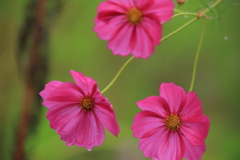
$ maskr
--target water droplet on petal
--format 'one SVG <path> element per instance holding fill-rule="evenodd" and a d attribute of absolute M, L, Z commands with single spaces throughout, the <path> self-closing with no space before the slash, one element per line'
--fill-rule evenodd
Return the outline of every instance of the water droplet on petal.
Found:
<path fill-rule="evenodd" d="M 88 149 L 86 150 L 91 151 L 93 149 Z"/>

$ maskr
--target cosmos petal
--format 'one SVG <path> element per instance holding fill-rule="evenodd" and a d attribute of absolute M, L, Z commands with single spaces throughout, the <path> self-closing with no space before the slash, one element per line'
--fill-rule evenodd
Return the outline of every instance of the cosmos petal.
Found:
<path fill-rule="evenodd" d="M 83 96 L 80 91 L 80 90 L 77 85 L 74 84 L 70 82 L 64 82 L 57 88 L 49 94 L 46 100 L 53 103 L 59 102 L 63 102 L 61 103 L 67 102 L 78 103 Z"/>
<path fill-rule="evenodd" d="M 101 3 L 98 8 L 98 13 L 94 21 L 95 23 L 94 31 L 98 34 L 99 38 L 105 40 L 109 40 L 107 47 L 112 50 L 113 54 L 116 55 L 126 56 L 132 54 L 136 58 L 141 58 L 146 59 L 153 54 L 155 46 L 159 44 L 162 34 L 162 23 L 167 21 L 171 18 L 173 14 L 174 4 L 171 0 L 150 0 L 146 1 L 140 0 L 108 0 Z M 129 20 L 129 16 L 137 16 L 137 22 L 133 20 Z"/>
<path fill-rule="evenodd" d="M 152 5 L 150 6 L 148 5 L 146 9 L 144 11 L 145 15 L 148 16 L 152 16 L 156 17 L 158 22 L 164 23 L 170 20 L 174 13 L 173 10 L 174 6 L 174 2 L 171 0 L 153 0 Z"/>
<path fill-rule="evenodd" d="M 181 110 L 182 106 L 186 105 L 185 104 L 185 100 L 186 94 L 184 90 L 179 86 L 178 86 L 173 83 L 162 83 L 160 86 L 160 91 L 159 89 L 160 95 L 160 96 L 166 100 L 170 108 L 170 112 L 174 114 L 178 113 L 179 110 Z"/>
<path fill-rule="evenodd" d="M 203 143 L 206 138 L 208 134 L 210 123 L 210 122 L 207 116 L 203 115 L 199 118 L 199 121 L 194 123 L 183 121 L 181 124 L 181 130 L 182 134 L 186 137 L 191 144 L 195 145 L 199 145 Z M 193 120 L 194 118 L 194 117 L 192 118 Z M 191 119 L 189 120 L 192 121 Z"/>
<path fill-rule="evenodd" d="M 184 155 L 185 151 L 185 147 L 183 139 L 181 135 L 177 132 L 173 132 L 169 131 L 170 133 L 165 138 L 159 145 L 158 149 L 158 153 L 159 159 L 170 160 L 181 160 Z"/>
<path fill-rule="evenodd" d="M 181 111 L 180 110 L 179 116 L 180 116 L 182 121 L 189 121 L 189 119 L 190 119 L 194 120 L 199 121 L 197 117 L 202 116 L 203 112 L 202 113 L 201 102 L 198 98 L 196 94 L 197 93 L 192 92 L 188 92 L 190 93 L 187 93 L 186 99 L 186 103 Z"/>
<path fill-rule="evenodd" d="M 104 13 L 101 13 L 98 18 L 95 19 L 95 24 L 94 31 L 97 32 L 100 39 L 107 40 L 113 39 L 120 31 L 123 27 L 127 20 L 126 19 L 125 15 L 120 15 L 116 17 L 112 18 L 104 17 Z M 103 19 L 105 20 L 102 20 Z"/>
<path fill-rule="evenodd" d="M 61 104 L 63 105 L 58 104 L 57 105 L 52 107 L 47 113 L 47 118 L 50 122 L 50 124 L 51 128 L 55 129 L 58 134 L 63 135 L 69 134 L 76 126 L 79 120 L 79 114 L 81 109 L 80 108 L 78 104 Z"/>
<path fill-rule="evenodd" d="M 167 132 L 166 127 L 160 127 L 158 132 L 149 137 L 141 139 L 140 140 L 139 147 L 143 152 L 145 157 L 151 157 L 153 159 L 159 159 L 158 153 L 158 149 L 160 145 L 163 141 L 168 135 L 168 130 Z"/>
<path fill-rule="evenodd" d="M 117 137 L 119 132 L 120 132 L 120 128 L 117 123 L 115 114 L 112 108 L 110 103 L 105 102 L 103 103 L 96 103 L 94 111 L 96 116 L 96 117 L 100 117 L 98 118 L 102 125 L 107 128 L 109 132 L 110 132 Z"/>
<path fill-rule="evenodd" d="M 134 6 L 134 1 L 132 0 L 109 0 L 109 2 L 111 2 L 123 7 L 129 8 Z"/>
<path fill-rule="evenodd" d="M 151 111 L 159 114 L 159 117 L 165 118 L 170 113 L 169 111 L 169 107 L 166 101 L 162 97 L 156 96 L 150 96 L 143 100 L 138 101 L 137 104 L 140 109 L 145 110 Z"/>
<path fill-rule="evenodd" d="M 159 43 L 161 36 L 161 34 L 162 26 L 158 23 L 147 18 L 143 18 L 141 24 L 134 28 L 135 29 L 132 33 L 131 41 L 129 43 L 132 53 L 135 58 L 140 58 L 147 59 L 154 51 L 154 45 L 160 44 Z"/>
<path fill-rule="evenodd" d="M 52 81 L 50 82 L 45 85 L 45 89 L 39 93 L 40 95 L 43 99 L 44 100 L 42 104 L 48 108 L 50 108 L 55 104 L 46 100 L 49 94 L 62 84 L 64 82 L 56 81 Z"/>
<path fill-rule="evenodd" d="M 133 131 L 133 133 L 134 137 L 139 138 L 146 138 L 151 136 L 157 132 L 158 132 L 160 127 L 165 126 L 165 122 L 157 113 L 150 111 L 141 111 L 141 112 L 137 114 L 134 118 L 134 122 L 131 128 Z"/>
<path fill-rule="evenodd" d="M 180 160 L 183 158 L 190 160 L 200 159 L 205 151 L 206 147 L 204 142 L 207 136 L 209 129 L 210 123 L 208 117 L 204 115 L 201 107 L 201 103 L 194 92 L 189 92 L 187 95 L 181 87 L 176 85 L 172 83 L 162 83 L 160 86 L 160 96 L 151 96 L 138 102 L 137 103 L 138 107 L 143 110 L 134 117 L 134 121 L 131 128 L 133 132 L 134 137 L 140 138 L 139 148 L 143 151 L 145 157 L 150 157 L 154 160 Z M 175 118 L 169 119 L 167 118 L 173 114 L 179 116 L 180 123 L 176 124 Z M 179 128 L 176 130 L 171 130 L 166 127 L 166 118 L 169 126 L 175 127 L 175 125 L 179 125 Z"/>
<path fill-rule="evenodd" d="M 201 143 L 203 144 L 196 146 L 192 145 L 183 135 L 183 139 L 186 147 L 186 151 L 184 157 L 185 158 L 188 160 L 192 160 L 201 159 L 203 154 L 206 150 L 206 146 L 205 143 Z"/>
<path fill-rule="evenodd" d="M 95 81 L 91 78 L 84 76 L 81 72 L 77 72 L 72 70 L 70 70 L 70 74 L 71 74 L 74 80 L 81 89 L 84 96 L 86 97 L 90 97 L 95 93 L 97 89 L 97 85 Z"/>
<path fill-rule="evenodd" d="M 131 45 L 131 40 L 135 38 L 134 35 L 134 26 L 133 26 L 130 24 L 125 22 L 124 25 L 122 23 L 121 28 L 118 32 L 118 34 L 115 34 L 114 37 L 110 40 L 108 44 L 108 48 L 112 50 L 115 55 L 119 54 L 123 56 L 125 56 L 131 53 L 133 45 Z"/>
<path fill-rule="evenodd" d="M 80 72 L 70 71 L 71 74 L 77 84 L 77 85 L 71 82 L 65 82 L 53 81 L 47 84 L 44 90 L 39 93 L 44 100 L 44 105 L 48 108 L 47 114 L 47 118 L 50 122 L 50 126 L 61 136 L 61 139 L 65 141 L 68 146 L 74 145 L 81 147 L 86 147 L 89 151 L 95 146 L 101 145 L 104 139 L 105 135 L 104 130 L 104 126 L 113 134 L 114 134 L 116 137 L 120 130 L 117 122 L 115 114 L 108 100 L 102 95 L 97 87 L 95 80 L 85 76 Z M 84 104 L 80 103 L 85 98 L 92 100 L 84 102 Z M 84 105 L 92 105 L 86 109 Z"/>
<path fill-rule="evenodd" d="M 70 134 L 66 135 L 62 135 L 61 138 L 62 140 L 66 141 L 66 142 L 68 146 L 75 145 L 81 147 L 85 147 L 89 150 L 91 150 L 94 146 L 98 146 L 103 143 L 104 137 L 105 135 L 104 130 L 99 120 L 91 111 L 89 112 L 85 112 L 82 110 L 80 111 L 85 113 L 80 114 L 79 120 L 77 126 Z"/>

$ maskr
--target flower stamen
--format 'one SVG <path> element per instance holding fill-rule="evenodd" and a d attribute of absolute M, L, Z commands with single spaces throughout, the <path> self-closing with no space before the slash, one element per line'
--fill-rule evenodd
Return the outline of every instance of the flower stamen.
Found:
<path fill-rule="evenodd" d="M 86 97 L 80 100 L 80 104 L 81 108 L 85 111 L 91 110 L 93 108 L 94 104 L 94 102 L 92 98 L 88 98 Z"/>
<path fill-rule="evenodd" d="M 180 123 L 181 123 L 178 116 L 176 115 L 178 114 L 170 114 L 170 115 L 166 117 L 165 123 L 167 128 L 172 131 L 177 131 L 180 127 Z"/>
<path fill-rule="evenodd" d="M 141 20 L 142 16 L 142 12 L 138 9 L 135 7 L 131 8 L 129 11 L 128 9 L 127 16 L 127 17 L 130 23 L 134 24 L 138 24 Z"/>

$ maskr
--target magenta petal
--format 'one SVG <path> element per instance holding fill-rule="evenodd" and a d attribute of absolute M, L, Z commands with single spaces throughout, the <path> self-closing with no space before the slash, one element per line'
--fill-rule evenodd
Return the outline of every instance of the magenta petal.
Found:
<path fill-rule="evenodd" d="M 53 91 L 51 93 L 47 98 L 46 100 L 50 102 L 51 100 L 51 102 L 56 104 L 56 102 L 60 102 L 65 103 L 63 102 L 79 103 L 80 100 L 83 96 L 80 91 L 80 88 L 76 85 L 73 83 L 69 82 L 65 82 L 56 89 Z"/>
<path fill-rule="evenodd" d="M 90 150 L 95 146 L 99 146 L 103 142 L 105 134 L 104 131 L 103 127 L 99 120 L 94 114 L 92 111 L 86 112 L 82 111 L 79 117 L 79 121 L 78 126 L 74 129 L 72 130 L 70 134 L 61 136 L 61 139 L 65 141 L 66 141 L 67 145 L 69 146 L 73 145 L 82 147 L 86 147 L 89 151 Z"/>
<path fill-rule="evenodd" d="M 50 108 L 55 104 L 51 102 L 49 102 L 46 100 L 49 94 L 62 84 L 64 82 L 56 81 L 52 81 L 48 83 L 45 85 L 45 86 L 44 90 L 39 93 L 40 95 L 43 99 L 44 100 L 42 104 L 48 108 Z"/>
<path fill-rule="evenodd" d="M 192 160 L 201 159 L 203 154 L 206 150 L 206 146 L 205 143 L 200 144 L 202 145 L 196 146 L 192 145 L 184 136 L 183 138 L 184 142 L 186 147 L 186 149 L 184 157 L 185 158 L 188 160 Z"/>
<path fill-rule="evenodd" d="M 185 92 L 182 88 L 172 83 L 163 83 L 160 87 L 160 96 L 152 96 L 138 102 L 137 101 L 137 105 L 143 110 L 135 116 L 133 124 L 131 128 L 135 137 L 140 138 L 140 149 L 144 152 L 144 156 L 150 157 L 154 160 L 180 160 L 184 157 L 190 160 L 200 159 L 202 155 L 206 148 L 204 142 L 208 133 L 210 123 L 208 117 L 203 114 L 201 107 L 201 102 L 197 97 L 195 93 L 191 92 L 187 94 Z M 178 116 L 180 120 L 180 128 L 176 131 L 172 131 L 166 127 L 166 118 L 168 122 L 168 125 L 174 127 L 173 119 L 176 120 L 176 116 Z M 167 118 L 169 116 L 171 118 Z"/>
<path fill-rule="evenodd" d="M 146 10 L 144 9 L 149 9 L 149 5 L 150 6 L 155 3 L 154 0 L 134 0 L 134 2 L 137 8 L 138 8 L 142 11 Z"/>
<path fill-rule="evenodd" d="M 162 28 L 161 23 L 168 21 L 173 15 L 174 3 L 170 0 L 146 0 L 148 1 L 140 0 L 108 0 L 100 4 L 98 8 L 98 14 L 94 21 L 95 23 L 94 31 L 96 32 L 100 38 L 105 40 L 109 40 L 108 48 L 111 49 L 114 55 L 120 55 L 125 56 L 131 54 L 136 58 L 142 58 L 147 59 L 154 51 L 155 45 L 158 45 L 162 35 Z M 131 8 L 135 8 L 139 14 L 137 15 L 138 21 L 129 20 L 129 15 L 134 15 Z"/>
<path fill-rule="evenodd" d="M 182 110 L 181 110 L 179 115 L 180 115 L 182 121 L 188 121 L 189 123 L 189 119 L 196 120 L 194 121 L 198 122 L 198 118 L 196 117 L 202 116 L 203 112 L 202 113 L 201 102 L 198 98 L 197 96 L 194 92 L 190 92 L 188 93 L 187 94 L 186 99 L 186 103 Z"/>
<path fill-rule="evenodd" d="M 169 107 L 166 101 L 162 97 L 156 96 L 150 96 L 143 100 L 138 101 L 137 104 L 140 109 L 145 110 L 151 111 L 156 113 L 160 116 L 158 117 L 164 118 L 170 114 Z"/>
<path fill-rule="evenodd" d="M 158 149 L 160 145 L 164 140 L 169 133 L 170 132 L 166 130 L 166 127 L 160 127 L 158 132 L 147 138 L 140 139 L 139 147 L 143 152 L 145 157 L 151 157 L 153 159 L 159 159 L 158 153 Z"/>
<path fill-rule="evenodd" d="M 120 5 L 118 6 L 122 6 L 128 8 L 135 6 L 134 5 L 134 1 L 132 0 L 109 0 L 107 1 Z"/>
<path fill-rule="evenodd" d="M 113 18 L 103 17 L 103 15 L 98 15 L 100 16 L 95 19 L 95 24 L 94 31 L 98 33 L 99 38 L 105 40 L 109 40 L 115 37 L 121 29 L 126 22 L 126 15 L 122 15 L 116 16 Z M 104 21 L 102 20 L 103 18 L 104 20 Z"/>
<path fill-rule="evenodd" d="M 110 132 L 117 137 L 120 130 L 119 126 L 117 122 L 115 114 L 112 108 L 110 103 L 107 100 L 106 102 L 98 103 L 95 104 L 94 112 L 96 117 L 98 117 L 98 118 L 102 125 L 108 129 L 109 131 Z"/>
<path fill-rule="evenodd" d="M 117 13 L 119 14 L 123 13 L 121 14 L 125 14 L 126 11 L 128 7 L 123 6 L 125 5 L 120 4 L 122 3 L 118 0 L 113 3 L 110 1 L 105 1 L 99 4 L 98 8 L 97 9 L 99 14 L 102 14 L 104 12 L 110 13 L 107 15 L 106 13 L 106 16 L 116 15 Z"/>
<path fill-rule="evenodd" d="M 160 44 L 159 43 L 161 36 L 162 32 L 161 34 L 162 27 L 159 23 L 150 19 L 146 18 L 143 18 L 141 24 L 140 24 L 136 26 L 134 31 L 133 32 L 132 38 L 130 42 L 130 44 L 132 51 L 131 51 L 134 57 L 137 58 L 142 58 L 147 59 L 154 51 L 154 46 L 158 44 Z"/>
<path fill-rule="evenodd" d="M 133 129 L 133 133 L 134 137 L 139 138 L 146 138 L 153 135 L 154 134 L 160 130 L 160 127 L 165 126 L 165 120 L 160 117 L 159 116 L 159 115 L 154 112 L 150 111 L 141 111 L 141 112 L 137 114 L 134 118 L 134 121 L 132 126 L 131 127 L 132 131 Z"/>
<path fill-rule="evenodd" d="M 119 30 L 117 34 L 109 41 L 108 46 L 113 52 L 115 54 L 119 54 L 123 56 L 125 56 L 131 53 L 132 53 L 135 58 L 140 58 L 140 57 L 145 59 L 147 58 L 153 53 L 154 49 L 154 45 L 160 44 L 159 43 L 161 36 L 161 25 L 156 22 L 151 20 L 147 18 L 144 18 L 141 24 L 137 25 L 133 25 L 129 23 L 125 22 L 122 23 L 120 29 L 120 23 L 117 29 Z M 111 33 L 110 31 L 109 34 Z"/>
<path fill-rule="evenodd" d="M 77 72 L 72 70 L 70 70 L 70 74 L 71 74 L 74 80 L 81 89 L 84 96 L 87 97 L 91 97 L 97 90 L 97 85 L 95 81 L 91 78 L 84 76 L 81 72 Z"/>
<path fill-rule="evenodd" d="M 160 39 L 162 36 L 162 25 L 157 22 L 158 21 L 153 20 L 148 17 L 144 17 L 146 18 L 143 18 L 141 25 L 140 25 L 141 27 L 144 31 L 146 33 L 145 36 L 146 37 L 148 36 L 150 41 L 153 45 L 157 45 L 160 44 Z M 145 38 L 143 37 L 138 37 L 140 38 L 144 38 L 145 41 Z"/>
<path fill-rule="evenodd" d="M 147 8 L 144 9 L 144 13 L 146 16 L 150 16 L 154 15 L 159 19 L 156 21 L 163 23 L 164 23 L 170 20 L 173 15 L 174 3 L 172 0 L 153 0 L 152 4 L 150 7 L 148 4 Z"/>
<path fill-rule="evenodd" d="M 126 22 L 120 27 L 123 27 L 119 30 L 118 34 L 114 34 L 116 35 L 110 40 L 108 44 L 108 48 L 112 50 L 115 55 L 119 54 L 123 56 L 125 56 L 131 53 L 132 49 L 134 46 L 130 44 L 134 43 L 135 44 L 132 39 L 135 39 L 134 34 L 135 26 Z"/>
<path fill-rule="evenodd" d="M 40 94 L 44 100 L 44 105 L 49 108 L 47 114 L 47 118 L 50 122 L 51 128 L 55 129 L 57 133 L 61 136 L 61 139 L 65 141 L 68 146 L 74 145 L 82 147 L 86 147 L 89 151 L 95 146 L 99 145 L 103 142 L 105 133 L 103 126 L 104 126 L 112 133 L 116 136 L 119 132 L 119 127 L 117 123 L 115 114 L 110 104 L 106 98 L 101 94 L 97 87 L 96 82 L 92 79 L 83 75 L 81 72 L 76 72 L 71 70 L 70 72 L 77 84 L 69 82 L 65 82 L 53 81 L 47 84 L 44 90 Z M 88 107 L 84 104 L 88 103 L 93 107 Z M 91 102 L 87 102 L 88 98 L 92 100 Z"/>
<path fill-rule="evenodd" d="M 197 119 L 200 121 L 194 123 L 186 122 L 182 122 L 181 127 L 181 131 L 183 134 L 188 140 L 191 144 L 195 145 L 199 145 L 203 143 L 206 138 L 208 134 L 210 123 L 210 122 L 207 116 L 203 115 Z M 190 119 L 189 119 L 189 121 L 194 121 Z M 194 118 L 195 117 L 191 118 L 194 119 Z"/>
<path fill-rule="evenodd" d="M 53 106 L 52 108 L 48 110 L 47 114 L 47 118 L 50 122 L 50 124 L 51 128 L 55 129 L 58 134 L 63 135 L 69 134 L 76 126 L 79 120 L 79 114 L 81 109 L 79 105 L 77 104 L 68 104 L 62 105 L 58 104 L 57 106 Z"/>
<path fill-rule="evenodd" d="M 170 112 L 174 114 L 177 114 L 179 110 L 181 110 L 184 105 L 185 105 L 185 101 L 186 93 L 180 86 L 178 86 L 171 82 L 172 83 L 162 83 L 160 86 L 160 96 L 164 98 L 168 103 L 170 108 Z"/>
<path fill-rule="evenodd" d="M 167 135 L 163 141 L 159 144 L 158 151 L 158 155 L 159 159 L 166 160 L 181 160 L 183 158 L 186 148 L 185 150 L 185 145 L 182 136 L 177 132 L 171 132 L 170 130 L 171 133 Z"/>

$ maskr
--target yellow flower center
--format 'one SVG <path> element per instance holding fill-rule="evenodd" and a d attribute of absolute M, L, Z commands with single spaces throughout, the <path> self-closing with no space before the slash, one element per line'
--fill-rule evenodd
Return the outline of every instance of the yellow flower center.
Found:
<path fill-rule="evenodd" d="M 87 111 L 92 109 L 94 105 L 94 102 L 92 98 L 84 98 L 80 100 L 80 105 L 84 111 Z"/>
<path fill-rule="evenodd" d="M 165 123 L 167 128 L 172 131 L 177 131 L 180 127 L 180 121 L 178 116 L 176 115 L 178 114 L 170 114 L 170 115 L 166 117 Z"/>
<path fill-rule="evenodd" d="M 129 11 L 128 9 L 127 16 L 127 17 L 130 23 L 134 24 L 138 24 L 141 20 L 142 16 L 142 12 L 138 9 L 135 7 L 131 8 Z"/>

